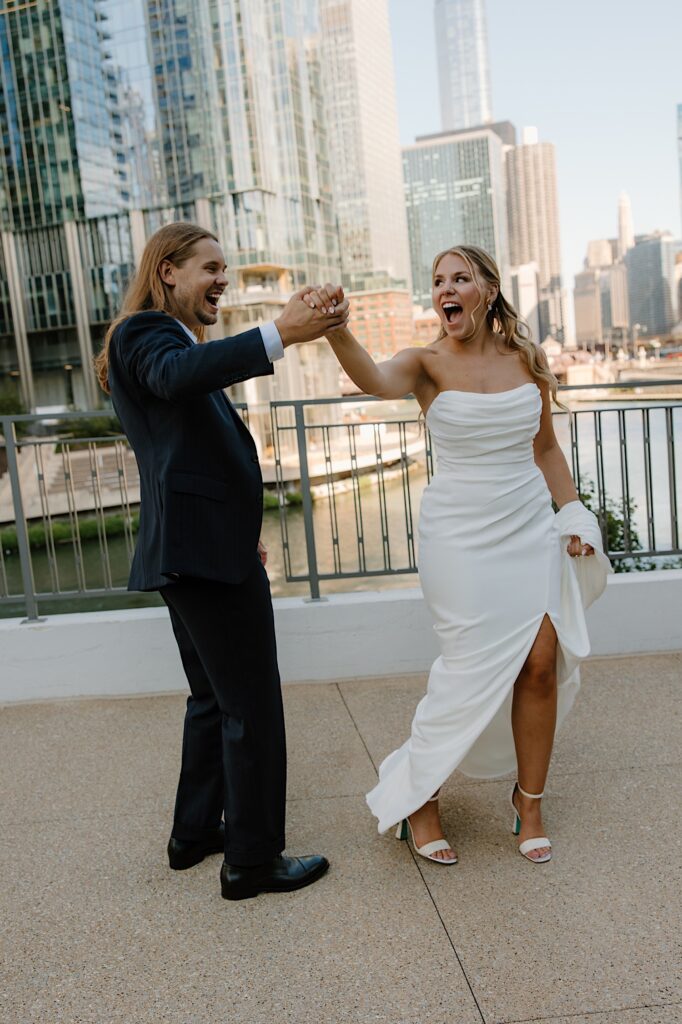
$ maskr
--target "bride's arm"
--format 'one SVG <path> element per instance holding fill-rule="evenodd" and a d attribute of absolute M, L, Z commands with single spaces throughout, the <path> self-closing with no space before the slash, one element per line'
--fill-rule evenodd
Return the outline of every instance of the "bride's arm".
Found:
<path fill-rule="evenodd" d="M 537 381 L 542 397 L 542 410 L 539 430 L 534 440 L 534 457 L 536 464 L 542 472 L 554 501 L 559 508 L 572 501 L 580 500 L 566 460 L 556 438 L 553 427 L 549 386 L 543 382 Z"/>
<path fill-rule="evenodd" d="M 394 399 L 401 398 L 415 390 L 422 372 L 421 353 L 417 348 L 404 349 L 389 360 L 376 364 L 347 327 L 327 331 L 326 337 L 338 360 L 352 381 L 365 393 L 384 399 Z"/>
<path fill-rule="evenodd" d="M 551 408 L 551 399 L 548 385 L 543 382 L 537 382 L 542 396 L 542 408 L 540 428 L 534 440 L 534 456 L 536 464 L 542 472 L 555 504 L 560 508 L 569 503 L 580 500 L 567 462 L 554 433 Z M 592 546 L 582 544 L 579 537 L 572 537 L 568 549 L 569 555 L 594 554 Z"/>
<path fill-rule="evenodd" d="M 416 348 L 405 349 L 399 352 L 390 360 L 376 364 L 347 327 L 343 326 L 328 330 L 325 335 L 339 362 L 350 378 L 364 393 L 385 399 L 402 398 L 415 390 L 422 377 L 422 351 Z M 323 313 L 333 314 L 335 307 L 344 297 L 343 290 L 328 284 L 312 291 L 304 296 L 304 301 L 313 308 L 321 308 Z"/>

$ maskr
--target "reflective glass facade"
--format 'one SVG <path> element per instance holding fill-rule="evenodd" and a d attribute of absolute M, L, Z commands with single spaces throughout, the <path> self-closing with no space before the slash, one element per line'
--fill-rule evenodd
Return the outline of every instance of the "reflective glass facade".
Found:
<path fill-rule="evenodd" d="M 394 76 L 387 0 L 320 0 L 322 25 L 324 78 L 327 119 L 333 129 L 329 136 L 335 209 L 338 226 L 340 252 L 345 286 L 355 290 L 376 287 L 379 280 L 408 285 L 410 273 L 406 222 L 404 208 Z"/>
<path fill-rule="evenodd" d="M 434 8 L 442 131 L 450 131 L 480 126 L 492 121 L 492 109 L 486 21 L 484 0 L 436 0 Z"/>
<path fill-rule="evenodd" d="M 91 358 L 119 302 L 145 238 L 169 219 L 195 220 L 219 234 L 233 270 L 223 326 L 228 331 L 275 316 L 290 292 L 305 281 L 338 278 L 338 241 L 332 203 L 327 114 L 324 106 L 318 0 L 36 0 L 30 3 L 6 3 L 0 14 L 0 229 L 0 389 L 9 375 L 17 379 L 28 406 L 60 406 L 74 398 L 79 405 L 95 405 L 100 399 L 91 369 Z"/>
<path fill-rule="evenodd" d="M 0 17 L 0 124 L 3 130 L 0 151 L 0 218 L 3 226 L 15 230 L 115 212 L 124 207 L 115 176 L 105 68 L 106 34 L 102 28 L 97 0 L 39 0 L 31 4 L 6 5 Z"/>
<path fill-rule="evenodd" d="M 496 259 L 504 280 L 508 274 L 509 264 L 503 142 L 492 130 L 482 130 L 425 140 L 403 150 L 403 162 L 414 301 L 426 308 L 431 307 L 431 273 L 433 260 L 438 252 L 458 244 L 475 244 L 485 249 Z"/>
<path fill-rule="evenodd" d="M 629 301 L 630 323 L 638 337 L 653 337 L 669 332 L 677 320 L 677 300 L 675 278 L 675 258 L 681 244 L 671 237 L 665 235 L 638 239 L 635 245 L 625 255 L 624 260 L 627 270 L 627 282 Z"/>
<path fill-rule="evenodd" d="M 677 129 L 678 151 L 679 176 L 680 188 L 680 211 L 682 216 L 682 104 L 678 104 L 677 109 Z"/>

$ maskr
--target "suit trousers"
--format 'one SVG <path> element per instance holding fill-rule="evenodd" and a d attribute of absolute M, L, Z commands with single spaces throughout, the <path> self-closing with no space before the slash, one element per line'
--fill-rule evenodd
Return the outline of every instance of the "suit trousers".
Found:
<path fill-rule="evenodd" d="M 277 663 L 273 613 L 268 577 L 259 559 L 255 559 L 254 568 L 243 582 L 235 584 L 185 577 L 159 590 L 167 606 L 190 690 L 185 717 L 181 765 L 172 834 L 177 840 L 201 840 L 218 827 L 224 813 L 226 863 L 247 866 L 263 863 L 282 852 L 285 843 L 286 748 L 281 688 Z"/>

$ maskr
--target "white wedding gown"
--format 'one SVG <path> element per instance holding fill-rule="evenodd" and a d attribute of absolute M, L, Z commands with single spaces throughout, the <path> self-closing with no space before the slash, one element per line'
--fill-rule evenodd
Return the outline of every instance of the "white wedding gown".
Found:
<path fill-rule="evenodd" d="M 601 550 L 601 538 L 595 517 L 576 501 L 554 514 L 546 481 L 533 460 L 533 439 L 539 428 L 542 399 L 537 385 L 528 383 L 508 391 L 486 394 L 450 390 L 439 393 L 425 416 L 436 449 L 437 471 L 423 495 L 419 528 L 419 572 L 424 596 L 434 620 L 441 651 L 431 670 L 426 694 L 417 707 L 409 739 L 380 765 L 378 785 L 366 796 L 381 833 L 424 804 L 456 768 L 474 778 L 495 778 L 515 770 L 516 760 L 511 725 L 512 689 L 547 614 L 558 635 L 558 728 L 579 689 L 578 662 L 590 652 L 583 608 L 603 590 L 610 567 Z M 572 532 L 595 547 L 597 557 L 570 559 L 564 550 Z"/>

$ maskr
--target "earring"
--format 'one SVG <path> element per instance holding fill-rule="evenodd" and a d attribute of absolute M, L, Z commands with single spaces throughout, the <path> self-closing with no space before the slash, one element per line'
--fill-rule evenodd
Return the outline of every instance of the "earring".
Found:
<path fill-rule="evenodd" d="M 491 313 L 493 306 L 492 302 L 489 302 L 487 308 L 489 313 L 490 311 Z"/>

